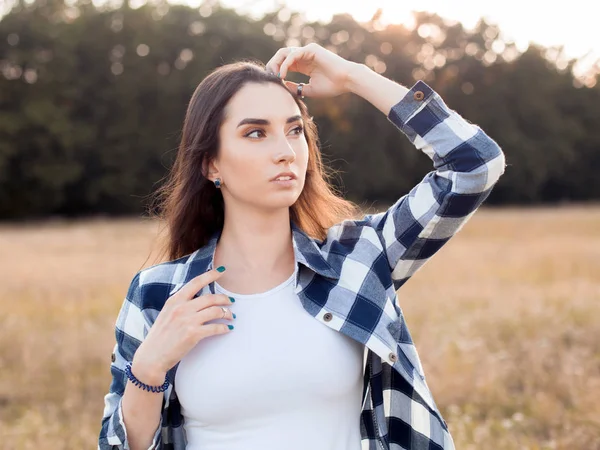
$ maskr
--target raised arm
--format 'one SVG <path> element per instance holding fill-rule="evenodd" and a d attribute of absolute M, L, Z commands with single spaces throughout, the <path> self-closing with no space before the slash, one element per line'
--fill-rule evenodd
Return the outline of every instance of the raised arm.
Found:
<path fill-rule="evenodd" d="M 487 197 L 505 169 L 505 157 L 500 147 L 478 126 L 469 122 L 447 107 L 442 98 L 425 83 L 419 80 L 410 90 L 380 75 L 363 65 L 358 65 L 349 75 L 348 89 L 367 100 L 387 115 L 388 120 L 407 136 L 416 148 L 424 152 L 433 162 L 434 170 L 426 174 L 422 181 L 412 188 L 409 193 L 401 197 L 386 211 L 365 217 L 361 224 L 374 228 L 382 243 L 391 270 L 395 288 L 399 288 L 441 248 L 446 242 L 460 230 Z"/>

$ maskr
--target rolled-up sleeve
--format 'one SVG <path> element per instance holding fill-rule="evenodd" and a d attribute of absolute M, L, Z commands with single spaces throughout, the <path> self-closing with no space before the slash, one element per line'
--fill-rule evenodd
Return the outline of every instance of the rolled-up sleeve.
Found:
<path fill-rule="evenodd" d="M 442 98 L 425 83 L 419 80 L 400 101 L 392 107 L 387 117 L 400 131 L 406 135 L 416 148 L 424 152 L 433 162 L 434 170 L 426 174 L 422 180 L 387 210 L 378 214 L 365 216 L 366 224 L 374 228 L 382 243 L 396 289 L 400 287 L 438 251 L 445 243 L 461 229 L 487 197 L 505 170 L 505 156 L 499 145 L 478 126 L 469 122 L 447 107 Z"/>
<path fill-rule="evenodd" d="M 98 443 L 98 450 L 129 450 L 129 445 L 123 417 L 122 400 L 127 380 L 125 369 L 126 364 L 132 361 L 135 352 L 143 340 L 149 327 L 141 309 L 139 282 L 140 273 L 134 276 L 122 305 L 116 321 L 115 329 L 116 343 L 114 347 L 110 369 L 112 376 L 112 381 L 108 392 L 104 398 L 104 409 Z M 152 444 L 148 450 L 153 450 L 159 448 L 161 437 L 162 415 L 161 413 L 161 421 L 155 433 Z"/>

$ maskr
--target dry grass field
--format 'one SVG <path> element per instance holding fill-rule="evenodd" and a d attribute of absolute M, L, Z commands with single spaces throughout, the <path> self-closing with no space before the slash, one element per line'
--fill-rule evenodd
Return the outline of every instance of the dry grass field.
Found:
<path fill-rule="evenodd" d="M 458 449 L 529 450 L 553 449 L 600 450 L 600 207 L 574 206 L 526 209 L 482 209 L 438 254 L 399 291 L 400 302 L 423 362 L 430 387 L 449 424 Z M 5 449 L 95 449 L 103 406 L 103 397 L 110 383 L 109 363 L 114 340 L 113 325 L 132 276 L 146 264 L 158 227 L 149 220 L 93 220 L 87 221 L 0 225 L 0 305 L 0 448 Z"/>

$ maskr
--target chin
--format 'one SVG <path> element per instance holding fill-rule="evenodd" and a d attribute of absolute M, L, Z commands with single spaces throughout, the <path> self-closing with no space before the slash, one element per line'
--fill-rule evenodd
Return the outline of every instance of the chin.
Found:
<path fill-rule="evenodd" d="M 281 208 L 290 207 L 297 201 L 299 197 L 299 193 L 293 192 L 288 192 L 290 193 L 281 194 L 277 196 L 279 198 L 272 198 L 267 201 L 262 204 L 270 209 L 277 209 Z M 266 200 L 268 199 L 262 197 Z"/>

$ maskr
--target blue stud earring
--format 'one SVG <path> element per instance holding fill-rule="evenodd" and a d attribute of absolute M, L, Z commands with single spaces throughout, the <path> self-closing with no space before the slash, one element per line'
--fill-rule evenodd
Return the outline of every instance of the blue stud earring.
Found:
<path fill-rule="evenodd" d="M 220 178 L 217 178 L 214 182 L 215 185 L 217 189 L 220 189 L 221 185 L 221 181 Z"/>

